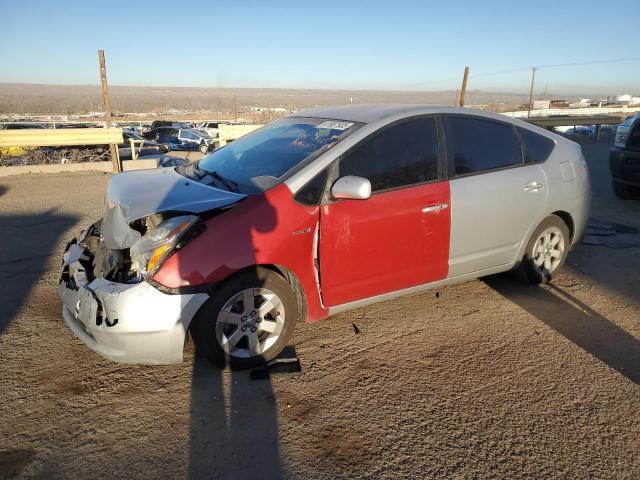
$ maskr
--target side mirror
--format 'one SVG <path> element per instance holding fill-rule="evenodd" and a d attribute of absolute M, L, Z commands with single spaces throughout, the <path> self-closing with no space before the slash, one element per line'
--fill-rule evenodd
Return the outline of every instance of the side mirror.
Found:
<path fill-rule="evenodd" d="M 337 199 L 350 199 L 363 200 L 368 199 L 371 195 L 371 184 L 368 179 L 356 176 L 345 176 L 338 179 L 332 186 L 331 191 L 332 196 Z"/>

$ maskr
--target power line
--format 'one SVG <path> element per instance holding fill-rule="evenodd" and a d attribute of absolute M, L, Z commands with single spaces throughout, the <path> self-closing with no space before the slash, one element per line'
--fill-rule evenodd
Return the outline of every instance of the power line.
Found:
<path fill-rule="evenodd" d="M 498 75 L 508 73 L 524 71 L 530 71 L 532 67 L 538 70 L 542 69 L 563 67 L 576 66 L 590 65 L 610 63 L 616 63 L 640 61 L 640 57 L 627 57 L 629 58 L 608 59 L 604 59 L 587 61 L 564 63 L 537 65 L 526 67 L 522 67 L 492 72 L 488 72 L 474 75 L 474 77 L 478 77 Z"/>
<path fill-rule="evenodd" d="M 471 78 L 485 77 L 502 75 L 508 73 L 527 72 L 531 71 L 531 68 L 542 69 L 567 67 L 574 66 L 580 66 L 601 64 L 631 62 L 640 61 L 640 57 L 626 57 L 628 58 L 602 59 L 586 61 L 550 64 L 538 65 L 523 67 L 512 68 L 476 74 L 470 74 Z M 451 77 L 446 79 L 432 80 L 407 84 L 398 85 L 395 87 L 405 88 L 436 84 L 446 83 L 459 80 L 458 77 Z"/>

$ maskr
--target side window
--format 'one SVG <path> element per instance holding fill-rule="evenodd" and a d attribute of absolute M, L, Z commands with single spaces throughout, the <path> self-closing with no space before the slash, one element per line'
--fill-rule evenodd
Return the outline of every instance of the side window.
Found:
<path fill-rule="evenodd" d="M 359 146 L 340 161 L 339 168 L 339 176 L 353 175 L 367 178 L 371 183 L 373 192 L 415 184 L 438 179 L 438 139 L 435 118 L 422 118 L 397 125 L 389 128 Z"/>
<path fill-rule="evenodd" d="M 626 146 L 626 148 L 635 151 L 640 150 L 640 121 L 636 121 L 629 134 Z"/>
<path fill-rule="evenodd" d="M 555 141 L 531 131 L 527 129 L 518 127 L 518 132 L 524 143 L 526 152 L 525 157 L 525 163 L 540 163 L 545 161 L 551 153 L 555 145 Z"/>
<path fill-rule="evenodd" d="M 447 150 L 450 163 L 454 162 L 454 175 L 461 175 L 521 164 L 523 163 L 521 145 L 510 125 L 469 117 L 453 117 L 446 117 L 446 124 Z"/>
<path fill-rule="evenodd" d="M 318 205 L 322 199 L 323 194 L 327 178 L 327 169 L 325 169 L 318 174 L 298 191 L 295 196 L 295 199 L 301 203 L 308 205 Z"/>

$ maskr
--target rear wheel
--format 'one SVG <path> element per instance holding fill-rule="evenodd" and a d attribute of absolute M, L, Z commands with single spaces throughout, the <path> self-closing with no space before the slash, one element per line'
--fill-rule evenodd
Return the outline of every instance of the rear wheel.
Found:
<path fill-rule="evenodd" d="M 288 282 L 278 274 L 267 270 L 258 269 L 254 271 L 240 274 L 225 282 L 203 306 L 192 323 L 191 330 L 197 349 L 218 367 L 251 368 L 259 365 L 276 357 L 286 345 L 292 334 L 297 320 L 298 310 L 295 296 Z"/>
<path fill-rule="evenodd" d="M 570 246 L 570 235 L 568 227 L 562 219 L 554 214 L 544 220 L 536 229 L 530 239 L 524 256 L 516 271 L 520 278 L 527 283 L 536 285 L 549 282 L 565 263 Z"/>

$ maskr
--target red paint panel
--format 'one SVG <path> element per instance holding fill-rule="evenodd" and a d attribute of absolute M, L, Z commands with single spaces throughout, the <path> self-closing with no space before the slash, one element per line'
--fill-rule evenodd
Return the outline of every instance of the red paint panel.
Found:
<path fill-rule="evenodd" d="M 155 281 L 170 288 L 219 282 L 243 268 L 263 264 L 274 264 L 284 266 L 296 275 L 303 288 L 308 303 L 308 320 L 313 321 L 327 317 L 327 311 L 322 307 L 316 282 L 313 260 L 313 242 L 319 215 L 319 207 L 305 207 L 294 200 L 291 192 L 284 183 L 262 195 L 251 196 L 230 210 L 206 221 L 207 228 L 202 234 L 166 260 L 154 277 Z"/>
<path fill-rule="evenodd" d="M 375 194 L 368 200 L 345 200 L 321 207 L 320 264 L 322 296 L 325 306 L 334 306 L 446 278 L 448 270 L 450 227 L 450 208 L 423 214 L 422 209 L 429 206 L 440 204 L 450 205 L 450 190 L 448 181 L 443 181 L 414 187 Z"/>

